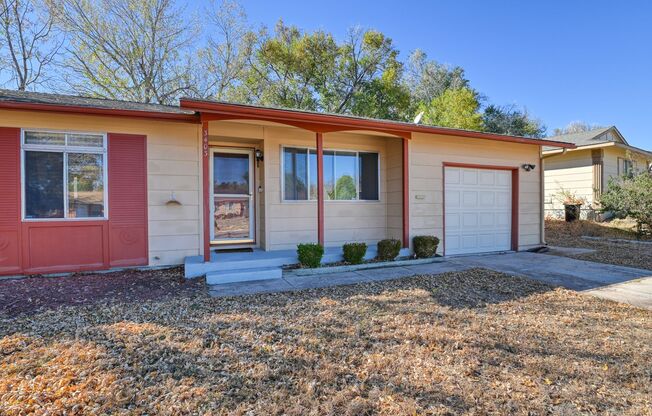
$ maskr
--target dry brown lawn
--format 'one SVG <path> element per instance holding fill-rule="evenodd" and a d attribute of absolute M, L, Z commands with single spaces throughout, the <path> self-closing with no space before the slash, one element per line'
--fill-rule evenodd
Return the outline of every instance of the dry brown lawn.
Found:
<path fill-rule="evenodd" d="M 627 266 L 652 270 L 652 244 L 640 244 L 602 240 L 589 240 L 581 238 L 582 236 L 601 237 L 606 239 L 637 240 L 637 235 L 632 229 L 630 224 L 618 221 L 612 222 L 598 223 L 590 221 L 577 221 L 572 223 L 556 220 L 546 220 L 546 239 L 549 244 L 555 246 L 589 248 L 597 251 L 593 253 L 568 256 L 578 259 Z"/>
<path fill-rule="evenodd" d="M 214 299 L 199 290 L 162 300 L 116 299 L 0 319 L 0 413 L 4 415 L 35 414 L 114 414 L 157 415 L 180 414 L 399 415 L 430 414 L 590 414 L 639 415 L 652 414 L 652 312 L 589 297 L 533 281 L 476 269 L 471 271 L 410 278 L 386 282 L 288 293 Z"/>

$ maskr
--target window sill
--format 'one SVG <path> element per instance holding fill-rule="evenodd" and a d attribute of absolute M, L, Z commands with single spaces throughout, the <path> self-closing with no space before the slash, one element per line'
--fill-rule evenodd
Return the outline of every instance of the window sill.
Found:
<path fill-rule="evenodd" d="M 94 218 L 26 218 L 22 219 L 22 222 L 31 223 L 37 223 L 44 222 L 42 223 L 55 222 L 91 222 L 108 221 L 108 218 L 102 217 L 96 217 Z"/>

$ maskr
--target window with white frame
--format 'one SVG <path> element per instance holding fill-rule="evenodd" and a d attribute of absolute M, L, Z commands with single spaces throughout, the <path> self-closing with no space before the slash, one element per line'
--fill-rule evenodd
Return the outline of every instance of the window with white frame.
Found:
<path fill-rule="evenodd" d="M 105 134 L 40 131 L 24 130 L 22 135 L 23 169 L 23 206 L 25 219 L 61 219 L 106 218 L 106 138 Z"/>
<path fill-rule="evenodd" d="M 323 156 L 324 200 L 368 200 L 377 201 L 379 197 L 379 153 L 332 150 L 324 150 Z M 317 157 L 316 150 L 305 148 L 283 147 L 283 198 L 288 201 L 299 200 L 317 200 Z"/>

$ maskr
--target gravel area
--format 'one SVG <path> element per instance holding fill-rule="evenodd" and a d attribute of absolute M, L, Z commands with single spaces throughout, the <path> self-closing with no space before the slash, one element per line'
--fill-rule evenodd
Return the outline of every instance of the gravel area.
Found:
<path fill-rule="evenodd" d="M 597 414 L 652 415 L 652 312 L 583 295 L 530 280 L 512 277 L 480 269 L 467 271 L 305 291 L 234 298 L 210 298 L 200 291 L 153 300 L 131 299 L 105 299 L 89 304 L 45 310 L 36 314 L 0 318 L 0 407 L 3 415 L 48 414 L 174 415 L 178 414 L 317 415 L 512 414 L 545 415 Z"/>
<path fill-rule="evenodd" d="M 581 254 L 561 254 L 566 256 L 583 260 L 619 265 L 652 270 L 652 248 L 646 244 L 627 243 L 622 241 L 617 242 L 605 240 L 604 241 L 583 239 L 582 236 L 613 238 L 624 240 L 638 240 L 636 235 L 632 230 L 620 228 L 620 224 L 611 227 L 609 223 L 596 223 L 588 221 L 579 221 L 572 223 L 555 220 L 546 220 L 546 239 L 547 243 L 554 246 L 587 248 L 597 250 L 593 253 Z"/>

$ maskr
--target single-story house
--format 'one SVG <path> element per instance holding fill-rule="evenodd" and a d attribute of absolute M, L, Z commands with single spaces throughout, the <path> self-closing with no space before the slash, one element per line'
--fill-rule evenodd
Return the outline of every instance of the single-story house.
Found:
<path fill-rule="evenodd" d="M 544 244 L 542 146 L 570 148 L 574 145 L 559 142 L 340 115 L 260 107 L 194 99 L 182 99 L 178 107 L 48 94 L 0 90 L 0 269 L 2 275 L 83 271 L 136 266 L 199 265 L 191 276 L 218 270 L 223 249 L 255 249 L 250 253 L 236 253 L 269 260 L 269 253 L 295 251 L 297 243 L 318 242 L 336 251 L 344 242 L 366 242 L 372 245 L 383 238 L 399 238 L 407 250 L 416 235 L 435 235 L 441 239 L 439 252 L 445 255 L 529 249 Z"/>
<path fill-rule="evenodd" d="M 545 187 L 545 197 L 544 204 L 546 217 L 559 218 L 563 216 L 564 208 L 560 195 L 562 191 L 568 191 L 587 201 L 581 208 L 581 218 L 598 219 L 599 197 L 608 184 L 609 179 L 638 171 L 649 170 L 652 165 L 652 152 L 629 145 L 623 136 L 615 126 L 550 137 L 546 140 L 560 141 L 576 144 L 575 148 L 566 148 L 547 146 L 543 148 Z"/>

